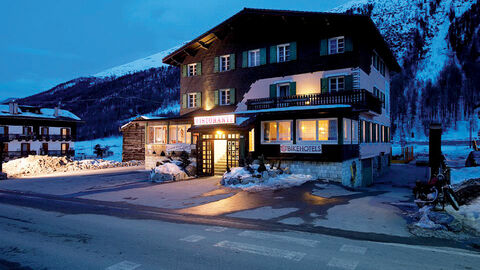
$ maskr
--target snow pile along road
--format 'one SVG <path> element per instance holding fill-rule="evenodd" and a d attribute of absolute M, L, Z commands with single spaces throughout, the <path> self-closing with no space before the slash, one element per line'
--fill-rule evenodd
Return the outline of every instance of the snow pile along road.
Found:
<path fill-rule="evenodd" d="M 17 177 L 30 176 L 45 175 L 58 172 L 69 172 L 85 170 L 92 170 L 109 168 L 135 166 L 143 165 L 143 161 L 137 161 L 121 162 L 91 159 L 89 160 L 74 161 L 66 157 L 57 157 L 36 155 L 32 155 L 27 157 L 12 160 L 3 164 L 3 172 L 7 173 L 8 177 Z"/>

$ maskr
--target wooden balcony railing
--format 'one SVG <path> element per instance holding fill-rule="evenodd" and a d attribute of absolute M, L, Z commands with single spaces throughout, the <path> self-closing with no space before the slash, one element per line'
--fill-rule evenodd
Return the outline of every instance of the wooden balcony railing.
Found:
<path fill-rule="evenodd" d="M 346 105 L 351 105 L 354 109 L 363 110 L 369 110 L 379 114 L 381 113 L 382 104 L 380 100 L 370 92 L 364 89 L 356 90 L 340 91 L 332 93 L 298 95 L 281 97 L 268 98 L 250 99 L 246 102 L 248 110 L 259 110 L 290 107 L 297 106 L 335 105 L 345 104 Z"/>

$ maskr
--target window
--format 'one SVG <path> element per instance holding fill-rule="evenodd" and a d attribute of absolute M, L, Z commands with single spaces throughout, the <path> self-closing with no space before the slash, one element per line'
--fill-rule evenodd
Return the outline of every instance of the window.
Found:
<path fill-rule="evenodd" d="M 377 88 L 375 87 L 373 87 L 373 92 L 374 96 L 378 97 L 380 100 L 382 104 L 382 108 L 386 109 L 386 101 L 385 94 Z"/>
<path fill-rule="evenodd" d="M 223 55 L 225 56 L 220 56 L 220 71 L 226 71 L 230 70 L 230 55 Z"/>
<path fill-rule="evenodd" d="M 63 138 L 67 138 L 65 137 L 70 136 L 70 129 L 68 128 L 61 128 L 60 133 L 61 131 L 61 135 Z"/>
<path fill-rule="evenodd" d="M 230 96 L 230 89 L 223 89 L 219 90 L 219 104 L 222 105 L 229 105 L 231 101 Z"/>
<path fill-rule="evenodd" d="M 287 83 L 283 84 L 278 84 L 277 87 L 277 96 L 280 97 L 285 97 L 291 95 L 289 94 L 290 90 L 290 83 Z"/>
<path fill-rule="evenodd" d="M 169 128 L 169 143 L 172 144 L 181 143 L 185 143 L 190 144 L 191 142 L 191 133 L 186 131 L 190 128 L 190 125 L 170 125 Z"/>
<path fill-rule="evenodd" d="M 299 142 L 308 141 L 321 141 L 325 142 L 329 141 L 333 142 L 337 142 L 337 119 L 320 119 L 322 120 L 314 119 L 309 120 L 299 120 L 297 126 L 298 124 L 298 138 L 297 136 Z"/>
<path fill-rule="evenodd" d="M 328 40 L 329 54 L 334 54 L 343 53 L 345 49 L 345 40 L 343 36 L 339 37 L 331 38 Z"/>
<path fill-rule="evenodd" d="M 195 63 L 191 64 L 189 64 L 188 67 L 188 74 L 189 78 L 191 76 L 196 76 L 197 74 L 197 64 Z"/>
<path fill-rule="evenodd" d="M 272 121 L 262 122 L 262 132 L 263 134 L 262 138 L 262 142 L 269 143 L 274 142 L 278 142 L 291 141 L 291 129 L 292 121 L 286 120 L 288 121 Z"/>
<path fill-rule="evenodd" d="M 153 142 L 159 144 L 166 144 L 167 142 L 167 126 L 160 126 L 152 128 L 154 129 L 154 138 Z"/>
<path fill-rule="evenodd" d="M 290 60 L 290 44 L 283 44 L 277 46 L 277 56 L 278 62 L 285 62 Z"/>
<path fill-rule="evenodd" d="M 251 129 L 249 132 L 249 152 L 254 152 L 255 150 L 255 134 L 254 129 Z"/>
<path fill-rule="evenodd" d="M 340 91 L 345 90 L 345 77 L 341 76 L 342 77 L 334 77 L 328 78 L 329 84 L 329 92 L 336 91 Z"/>
<path fill-rule="evenodd" d="M 49 128 L 47 127 L 40 127 L 40 135 L 48 135 L 49 133 Z"/>
<path fill-rule="evenodd" d="M 0 135 L 7 135 L 8 134 L 7 127 L 5 126 L 0 126 Z"/>
<path fill-rule="evenodd" d="M 197 93 L 189 93 L 188 96 L 188 106 L 186 107 L 191 108 L 197 107 L 196 97 Z"/>
<path fill-rule="evenodd" d="M 385 66 L 384 62 L 380 56 L 375 52 L 373 52 L 372 60 L 372 64 L 374 68 L 378 71 L 384 76 L 385 76 Z"/>
<path fill-rule="evenodd" d="M 251 67 L 259 66 L 260 64 L 260 49 L 255 49 L 257 50 L 250 50 L 248 53 L 248 66 Z"/>
<path fill-rule="evenodd" d="M 33 127 L 31 126 L 24 126 L 23 129 L 23 135 L 33 135 Z"/>

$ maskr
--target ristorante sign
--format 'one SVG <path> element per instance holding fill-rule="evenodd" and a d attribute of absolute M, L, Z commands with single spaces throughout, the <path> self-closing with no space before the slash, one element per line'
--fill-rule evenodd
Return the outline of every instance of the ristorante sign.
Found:
<path fill-rule="evenodd" d="M 235 122 L 235 115 L 218 115 L 214 116 L 194 117 L 194 125 L 208 125 L 227 124 L 234 124 Z"/>
<path fill-rule="evenodd" d="M 309 145 L 301 145 L 287 144 L 284 144 L 280 145 L 280 152 L 283 153 L 312 153 L 321 154 L 322 152 L 322 145 L 317 144 Z"/>

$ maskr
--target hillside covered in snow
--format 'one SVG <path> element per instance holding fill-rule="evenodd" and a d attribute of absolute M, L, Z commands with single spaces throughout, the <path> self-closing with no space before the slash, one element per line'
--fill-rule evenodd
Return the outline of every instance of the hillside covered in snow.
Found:
<path fill-rule="evenodd" d="M 394 76 L 392 80 L 391 95 L 393 130 L 396 140 L 405 140 L 420 141 L 426 139 L 426 131 L 430 122 L 434 121 L 443 123 L 447 133 L 464 134 L 466 139 L 468 130 L 460 130 L 469 119 L 473 117 L 473 107 L 479 103 L 480 84 L 477 75 L 480 69 L 478 38 L 479 28 L 479 4 L 477 0 L 361 0 L 349 2 L 331 11 L 370 15 L 396 56 L 403 69 L 401 73 Z M 456 44 L 463 44 L 461 48 Z"/>

